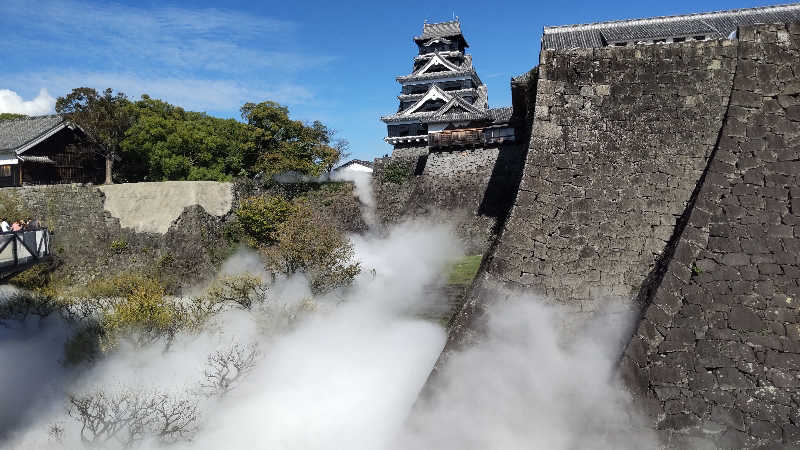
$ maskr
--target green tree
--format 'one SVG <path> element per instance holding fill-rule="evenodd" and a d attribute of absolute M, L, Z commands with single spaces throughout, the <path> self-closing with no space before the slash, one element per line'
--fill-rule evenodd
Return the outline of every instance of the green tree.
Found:
<path fill-rule="evenodd" d="M 201 180 L 227 181 L 236 176 L 248 175 L 257 158 L 253 143 L 254 137 L 253 128 L 236 120 L 215 118 L 203 113 L 191 112 L 165 102 L 143 95 L 141 99 L 133 104 L 135 123 L 127 132 L 121 146 L 122 155 L 127 164 L 117 173 L 122 181 Z"/>
<path fill-rule="evenodd" d="M 0 113 L 0 121 L 11 120 L 28 117 L 27 116 L 23 114 L 7 113 Z"/>
<path fill-rule="evenodd" d="M 276 235 L 278 228 L 297 208 L 282 196 L 258 196 L 243 199 L 236 211 L 237 218 L 243 230 L 253 241 L 254 246 L 267 245 L 274 243 L 277 239 Z"/>
<path fill-rule="evenodd" d="M 113 90 L 109 88 L 99 93 L 93 88 L 81 87 L 72 90 L 67 96 L 57 98 L 55 109 L 57 113 L 62 114 L 82 128 L 87 134 L 102 150 L 106 159 L 105 183 L 111 185 L 114 160 L 119 157 L 120 145 L 133 121 L 133 116 L 130 102 L 124 93 L 118 92 L 114 94 Z"/>
<path fill-rule="evenodd" d="M 308 126 L 299 121 L 290 119 L 288 108 L 272 101 L 257 103 L 247 103 L 241 107 L 242 118 L 249 125 L 255 128 L 255 147 L 258 153 L 256 169 L 269 176 L 283 172 L 292 171 L 310 175 L 318 175 L 328 166 L 339 157 L 337 149 L 331 145 L 332 132 L 320 122 L 316 121 Z"/>

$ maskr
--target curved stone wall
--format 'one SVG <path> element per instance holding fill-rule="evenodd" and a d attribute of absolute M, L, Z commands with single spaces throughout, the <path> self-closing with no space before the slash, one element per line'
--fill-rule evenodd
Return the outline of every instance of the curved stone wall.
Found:
<path fill-rule="evenodd" d="M 800 444 L 800 26 L 764 26 L 742 30 L 738 50 L 739 59 L 730 106 L 720 142 L 693 204 L 662 279 L 647 300 L 649 305 L 623 357 L 622 372 L 629 386 L 641 397 L 666 441 L 673 447 L 719 446 L 725 448 L 753 448 L 779 443 L 793 449 Z"/>
<path fill-rule="evenodd" d="M 735 47 L 731 41 L 712 41 L 700 44 L 542 52 L 531 142 L 519 193 L 489 271 L 506 282 L 568 304 L 580 311 L 594 311 L 602 299 L 633 299 L 668 241 L 714 146 L 728 101 L 735 62 Z"/>

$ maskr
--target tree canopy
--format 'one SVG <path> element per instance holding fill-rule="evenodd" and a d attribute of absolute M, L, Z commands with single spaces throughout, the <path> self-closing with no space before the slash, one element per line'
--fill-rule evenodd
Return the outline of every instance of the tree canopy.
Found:
<path fill-rule="evenodd" d="M 123 94 L 108 89 L 101 94 L 90 88 L 79 88 L 57 100 L 56 110 L 69 116 L 107 150 L 108 161 L 117 161 L 113 174 L 114 180 L 122 182 L 179 180 L 207 180 L 224 181 L 240 176 L 252 176 L 259 173 L 269 176 L 289 171 L 315 176 L 326 170 L 330 170 L 346 153 L 348 146 L 346 139 L 334 139 L 335 132 L 318 121 L 308 124 L 290 118 L 288 108 L 272 101 L 244 104 L 240 109 L 242 121 L 214 117 L 202 112 L 193 112 L 157 99 L 144 95 L 138 101 L 131 101 Z"/>
<path fill-rule="evenodd" d="M 95 89 L 84 87 L 74 89 L 67 96 L 57 98 L 55 108 L 56 112 L 64 115 L 81 127 L 103 152 L 106 158 L 106 185 L 112 182 L 113 161 L 118 157 L 121 143 L 132 123 L 130 103 L 125 94 L 120 92 L 114 93 L 112 89 L 107 89 L 100 94 Z"/>
<path fill-rule="evenodd" d="M 9 120 L 11 120 L 28 117 L 27 116 L 23 114 L 9 113 L 0 113 L 0 121 Z"/>

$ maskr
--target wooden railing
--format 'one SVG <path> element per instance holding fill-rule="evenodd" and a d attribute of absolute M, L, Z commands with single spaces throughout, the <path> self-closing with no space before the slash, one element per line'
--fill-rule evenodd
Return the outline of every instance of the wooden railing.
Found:
<path fill-rule="evenodd" d="M 433 132 L 428 134 L 428 144 L 431 149 L 445 148 L 450 147 L 475 147 L 506 142 L 513 142 L 515 138 L 513 128 L 508 127 L 504 128 L 494 128 L 474 128 L 450 130 L 446 130 L 439 132 Z"/>
<path fill-rule="evenodd" d="M 35 230 L 27 231 L 6 232 L 0 233 L 0 280 L 5 279 L 23 270 L 48 258 L 50 254 L 51 235 L 47 227 Z"/>

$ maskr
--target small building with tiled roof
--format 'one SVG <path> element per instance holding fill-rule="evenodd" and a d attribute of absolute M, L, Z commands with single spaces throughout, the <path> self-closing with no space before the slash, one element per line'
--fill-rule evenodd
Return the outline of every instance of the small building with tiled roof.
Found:
<path fill-rule="evenodd" d="M 468 44 L 462 33 L 460 20 L 447 22 L 424 24 L 422 34 L 413 38 L 420 51 L 415 58 L 412 73 L 395 78 L 401 86 L 398 111 L 380 119 L 387 124 L 387 136 L 384 140 L 396 148 L 419 147 L 429 145 L 433 148 L 467 146 L 478 146 L 489 143 L 514 142 L 514 129 L 509 123 L 511 116 L 511 108 L 489 108 L 487 88 L 478 75 L 472 63 L 472 56 L 465 53 Z M 448 134 L 448 139 L 438 139 L 435 135 Z M 457 132 L 460 130 L 471 130 L 466 134 Z M 462 135 L 469 135 L 469 139 L 460 139 Z"/>
<path fill-rule="evenodd" d="M 770 23 L 785 23 L 800 22 L 800 3 L 671 16 L 623 20 L 583 24 L 545 27 L 542 38 L 542 49 L 595 48 L 609 46 L 624 46 L 638 44 L 648 44 L 669 43 L 696 40 L 725 39 L 734 37 L 739 26 Z"/>
<path fill-rule="evenodd" d="M 347 171 L 351 172 L 355 172 L 372 173 L 374 168 L 374 163 L 370 161 L 355 159 L 346 162 L 333 169 L 333 173 Z"/>
<path fill-rule="evenodd" d="M 47 115 L 7 120 L 0 120 L 0 187 L 17 186 L 39 184 L 84 183 L 101 181 L 104 173 L 104 158 L 88 141 L 84 132 L 74 124 L 59 115 Z"/>

